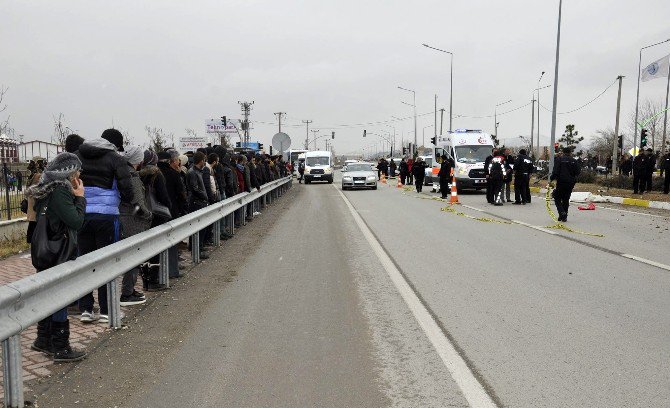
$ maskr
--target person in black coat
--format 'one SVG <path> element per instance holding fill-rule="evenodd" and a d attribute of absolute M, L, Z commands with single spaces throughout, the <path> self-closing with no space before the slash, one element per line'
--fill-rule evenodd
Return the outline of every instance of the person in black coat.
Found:
<path fill-rule="evenodd" d="M 664 172 L 665 177 L 664 182 L 664 194 L 669 194 L 670 190 L 670 153 L 666 153 L 662 158 L 660 163 L 661 171 Z"/>
<path fill-rule="evenodd" d="M 653 152 L 651 148 L 646 149 L 647 159 L 645 172 L 646 191 L 652 192 L 652 186 L 653 174 L 655 170 L 656 162 L 656 157 Z"/>
<path fill-rule="evenodd" d="M 403 156 L 399 165 L 399 174 L 401 179 L 401 183 L 404 185 L 406 181 L 407 176 L 409 172 L 408 168 L 408 164 Z"/>
<path fill-rule="evenodd" d="M 450 193 L 448 186 L 452 177 L 452 171 L 454 167 L 454 160 L 443 154 L 441 157 L 441 163 L 440 170 L 438 174 L 439 178 L 439 182 L 441 194 L 441 198 L 446 199 L 448 194 Z"/>
<path fill-rule="evenodd" d="M 493 157 L 497 155 L 497 149 L 492 149 L 492 154 L 486 157 L 484 165 L 484 173 L 487 180 L 486 189 L 486 195 L 488 203 L 493 204 L 493 194 L 491 186 L 490 177 L 490 165 Z"/>
<path fill-rule="evenodd" d="M 169 150 L 158 154 L 158 158 L 157 167 L 161 172 L 165 180 L 165 185 L 168 196 L 170 200 L 170 212 L 173 219 L 183 216 L 187 213 L 187 197 L 186 188 L 180 172 L 180 162 L 178 152 L 174 150 Z"/>
<path fill-rule="evenodd" d="M 569 202 L 572 191 L 576 183 L 576 179 L 581 171 L 581 167 L 578 161 L 572 155 L 572 149 L 568 147 L 563 147 L 563 156 L 555 157 L 553 171 L 550 177 L 550 181 L 556 181 L 556 189 L 554 193 L 555 204 L 559 213 L 558 221 L 567 222 Z"/>
<path fill-rule="evenodd" d="M 419 157 L 417 157 L 413 165 L 412 173 L 413 173 L 416 190 L 419 193 L 421 193 L 425 176 L 425 170 L 427 166 L 424 160 Z"/>
<path fill-rule="evenodd" d="M 633 194 L 643 194 L 645 190 L 646 185 L 646 181 L 647 163 L 648 158 L 645 153 L 641 152 L 633 159 L 633 164 L 632 168 L 633 172 Z"/>
<path fill-rule="evenodd" d="M 533 163 L 531 158 L 526 155 L 526 149 L 521 149 L 515 161 L 514 168 L 515 199 L 514 204 L 528 204 L 531 202 L 530 185 L 529 186 L 530 176 L 533 170 Z"/>

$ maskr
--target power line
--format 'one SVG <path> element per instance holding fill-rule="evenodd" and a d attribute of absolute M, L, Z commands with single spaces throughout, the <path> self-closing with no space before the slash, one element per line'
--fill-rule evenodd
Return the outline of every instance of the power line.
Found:
<path fill-rule="evenodd" d="M 585 104 L 579 107 L 569 111 L 563 112 L 559 112 L 556 114 L 560 115 L 563 115 L 575 112 L 584 108 L 594 102 L 607 92 L 606 91 L 612 87 L 618 80 L 618 78 L 617 78 L 599 94 L 594 98 Z M 543 105 L 539 104 L 544 110 L 548 112 L 552 112 L 552 110 L 547 108 Z"/>

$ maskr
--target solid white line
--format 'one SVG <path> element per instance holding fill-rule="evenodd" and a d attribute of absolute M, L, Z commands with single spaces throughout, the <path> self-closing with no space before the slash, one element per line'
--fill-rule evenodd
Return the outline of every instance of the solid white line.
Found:
<path fill-rule="evenodd" d="M 622 252 L 621 256 L 630 259 L 643 263 L 663 269 L 670 271 L 670 266 L 650 260 L 633 255 L 629 254 L 623 254 Z"/>
<path fill-rule="evenodd" d="M 546 233 L 552 235 L 559 235 L 555 232 L 549 230 L 540 226 L 537 226 L 533 225 L 517 220 L 510 220 L 510 222 L 514 223 L 530 228 Z M 474 207 L 467 205 L 462 205 L 463 207 L 474 210 L 480 212 L 485 212 L 484 210 Z"/>
<path fill-rule="evenodd" d="M 622 212 L 634 214 L 651 217 L 658 218 L 669 219 L 670 215 L 666 216 L 663 216 L 634 211 L 619 209 L 608 207 L 602 206 L 603 203 L 595 203 L 597 208 L 618 212 Z"/>
<path fill-rule="evenodd" d="M 496 407 L 496 405 L 461 357 L 422 303 L 381 245 L 347 198 L 337 187 L 333 185 L 340 194 L 359 228 L 372 248 L 394 285 L 437 352 L 456 383 L 471 407 Z"/>

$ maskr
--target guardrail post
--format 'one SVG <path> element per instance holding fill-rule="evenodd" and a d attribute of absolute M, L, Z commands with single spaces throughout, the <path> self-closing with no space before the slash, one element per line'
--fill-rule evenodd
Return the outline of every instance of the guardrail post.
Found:
<path fill-rule="evenodd" d="M 159 254 L 159 277 L 158 275 L 159 284 L 162 284 L 169 288 L 169 253 L 167 249 Z"/>
<path fill-rule="evenodd" d="M 106 286 L 108 297 L 107 301 L 108 305 L 108 309 L 109 327 L 116 329 L 120 329 L 122 326 L 121 321 L 120 298 L 118 291 L 118 286 L 115 278 L 114 280 L 106 284 Z"/>
<path fill-rule="evenodd" d="M 221 243 L 221 234 L 220 221 L 218 220 L 212 225 L 213 229 L 213 240 L 214 246 L 219 247 Z"/>
<path fill-rule="evenodd" d="M 243 205 L 243 206 L 241 209 L 242 221 L 242 225 L 245 226 L 247 225 L 247 219 L 246 221 L 247 213 L 247 205 Z"/>
<path fill-rule="evenodd" d="M 235 219 L 234 212 L 232 212 L 228 217 L 229 227 L 231 236 L 235 234 Z"/>
<path fill-rule="evenodd" d="M 191 236 L 191 246 L 192 260 L 194 264 L 196 264 L 200 263 L 200 240 L 199 231 L 198 231 L 192 235 Z"/>
<path fill-rule="evenodd" d="M 8 408 L 24 408 L 24 402 L 22 367 L 21 344 L 20 334 L 15 334 L 2 342 L 3 368 L 4 402 L 4 406 Z"/>

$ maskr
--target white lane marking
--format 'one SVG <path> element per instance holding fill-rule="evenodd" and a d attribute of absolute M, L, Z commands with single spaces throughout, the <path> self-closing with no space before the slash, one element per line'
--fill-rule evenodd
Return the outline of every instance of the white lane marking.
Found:
<path fill-rule="evenodd" d="M 643 263 L 660 268 L 665 270 L 670 271 L 670 266 L 657 262 L 640 257 L 634 255 L 622 253 L 621 256 L 630 259 Z"/>
<path fill-rule="evenodd" d="M 394 285 L 437 352 L 456 383 L 471 407 L 497 407 L 494 402 L 476 378 L 463 359 L 432 317 L 388 255 L 347 198 L 340 190 L 335 187 L 344 201 L 358 226 L 383 266 Z"/>
<path fill-rule="evenodd" d="M 555 232 L 549 230 L 543 227 L 533 225 L 517 220 L 510 220 L 511 222 L 530 228 L 546 233 L 552 235 L 559 235 Z"/>
<path fill-rule="evenodd" d="M 484 212 L 484 210 L 474 207 L 468 205 L 462 204 L 463 207 L 466 208 L 474 210 L 480 212 Z"/>
<path fill-rule="evenodd" d="M 607 210 L 611 211 L 628 213 L 645 216 L 657 218 L 661 218 L 666 219 L 670 218 L 670 216 L 662 216 L 640 212 L 635 211 L 625 210 L 608 207 L 603 206 L 598 203 L 595 204 L 598 208 Z"/>

